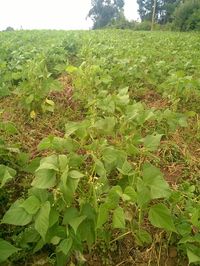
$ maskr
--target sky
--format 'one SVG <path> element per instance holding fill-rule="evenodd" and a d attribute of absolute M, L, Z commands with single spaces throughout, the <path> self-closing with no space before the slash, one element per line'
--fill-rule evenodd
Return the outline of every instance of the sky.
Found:
<path fill-rule="evenodd" d="M 24 29 L 62 29 L 69 30 L 88 29 L 92 27 L 92 22 L 90 19 L 86 19 L 88 12 L 91 7 L 91 0 L 0 0 L 0 30 L 5 30 L 9 25 L 15 29 L 20 29 L 21 27 Z M 138 19 L 137 8 L 136 0 L 125 0 L 125 15 L 129 20 L 134 19 L 134 20 Z"/>

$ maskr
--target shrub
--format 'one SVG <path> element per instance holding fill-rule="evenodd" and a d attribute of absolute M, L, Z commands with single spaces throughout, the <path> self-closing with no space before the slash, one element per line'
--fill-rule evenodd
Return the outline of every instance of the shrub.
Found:
<path fill-rule="evenodd" d="M 182 31 L 199 30 L 200 30 L 200 0 L 190 0 L 183 3 L 175 10 L 174 17 L 173 29 Z"/>

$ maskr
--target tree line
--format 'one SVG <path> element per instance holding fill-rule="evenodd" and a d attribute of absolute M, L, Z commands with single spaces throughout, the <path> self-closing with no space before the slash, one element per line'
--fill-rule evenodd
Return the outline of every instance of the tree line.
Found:
<path fill-rule="evenodd" d="M 131 22 L 126 19 L 124 15 L 124 7 L 125 3 L 124 0 L 92 0 L 92 6 L 90 10 L 88 15 L 93 21 L 93 29 L 97 29 L 106 27 L 117 28 L 132 28 L 136 30 L 149 30 L 155 28 L 159 29 L 178 30 L 183 31 L 200 30 L 200 0 L 137 0 L 138 8 L 138 13 L 140 17 L 140 22 L 132 21 Z"/>

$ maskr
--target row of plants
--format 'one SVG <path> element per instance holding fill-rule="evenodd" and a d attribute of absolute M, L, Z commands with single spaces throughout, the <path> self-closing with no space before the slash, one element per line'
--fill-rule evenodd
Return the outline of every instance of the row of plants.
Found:
<path fill-rule="evenodd" d="M 165 179 L 163 163 L 181 161 L 186 171 L 190 171 L 194 165 L 189 155 L 180 153 L 180 147 L 170 140 L 176 132 L 190 130 L 192 120 L 196 119 L 194 139 L 198 141 L 200 137 L 198 117 L 199 82 L 198 77 L 198 46 L 191 42 L 200 38 L 195 35 L 177 35 L 167 33 L 163 35 L 112 31 L 112 41 L 108 30 L 99 32 L 49 33 L 49 37 L 44 39 L 44 46 L 52 42 L 53 37 L 56 36 L 56 42 L 62 36 L 62 45 L 56 45 L 35 55 L 34 59 L 27 58 L 23 64 L 18 83 L 11 86 L 10 91 L 17 95 L 17 101 L 21 102 L 28 115 L 37 122 L 36 112 L 41 113 L 41 117 L 47 116 L 44 111 L 54 112 L 52 100 L 47 98 L 52 87 L 62 90 L 55 80 L 65 65 L 65 72 L 73 83 L 73 101 L 77 102 L 83 117 L 64 122 L 63 137 L 53 135 L 45 136 L 37 148 L 43 157 L 30 160 L 28 155 L 23 152 L 23 147 L 10 146 L 10 135 L 19 134 L 16 126 L 11 122 L 2 120 L 0 127 L 3 137 L 1 141 L 0 154 L 1 189 L 5 195 L 17 177 L 28 177 L 28 182 L 20 196 L 13 199 L 7 199 L 8 210 L 4 211 L 1 223 L 6 229 L 1 233 L 0 248 L 0 263 L 7 260 L 16 261 L 20 254 L 34 254 L 42 250 L 48 250 L 51 262 L 61 266 L 75 260 L 77 264 L 85 264 L 85 252 L 92 252 L 97 244 L 104 243 L 107 251 L 124 238 L 130 235 L 137 247 L 151 247 L 155 241 L 155 235 L 160 235 L 168 248 L 175 245 L 180 255 L 188 256 L 189 263 L 200 263 L 199 213 L 199 192 L 197 164 L 193 173 L 185 173 L 188 180 L 184 180 L 172 187 Z M 160 109 L 149 106 L 138 98 L 147 90 L 153 90 L 169 102 L 169 106 Z M 66 58 L 62 63 L 63 50 L 66 51 Z M 35 32 L 36 36 L 42 37 L 41 33 Z M 6 33 L 5 40 L 12 37 Z M 62 67 L 51 67 L 61 63 Z M 25 33 L 24 43 L 29 33 Z M 68 40 L 64 39 L 66 33 Z M 193 51 L 188 52 L 192 46 Z M 43 49 L 36 45 L 38 49 Z"/>

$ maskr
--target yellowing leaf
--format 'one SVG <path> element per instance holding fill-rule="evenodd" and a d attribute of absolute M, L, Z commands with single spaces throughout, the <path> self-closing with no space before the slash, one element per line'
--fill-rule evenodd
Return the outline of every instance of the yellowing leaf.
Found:
<path fill-rule="evenodd" d="M 33 109 L 30 113 L 30 117 L 33 119 L 35 119 L 37 115 L 36 114 L 34 110 Z"/>
<path fill-rule="evenodd" d="M 53 101 L 46 98 L 45 103 L 47 103 L 49 105 L 54 106 L 55 104 Z"/>

